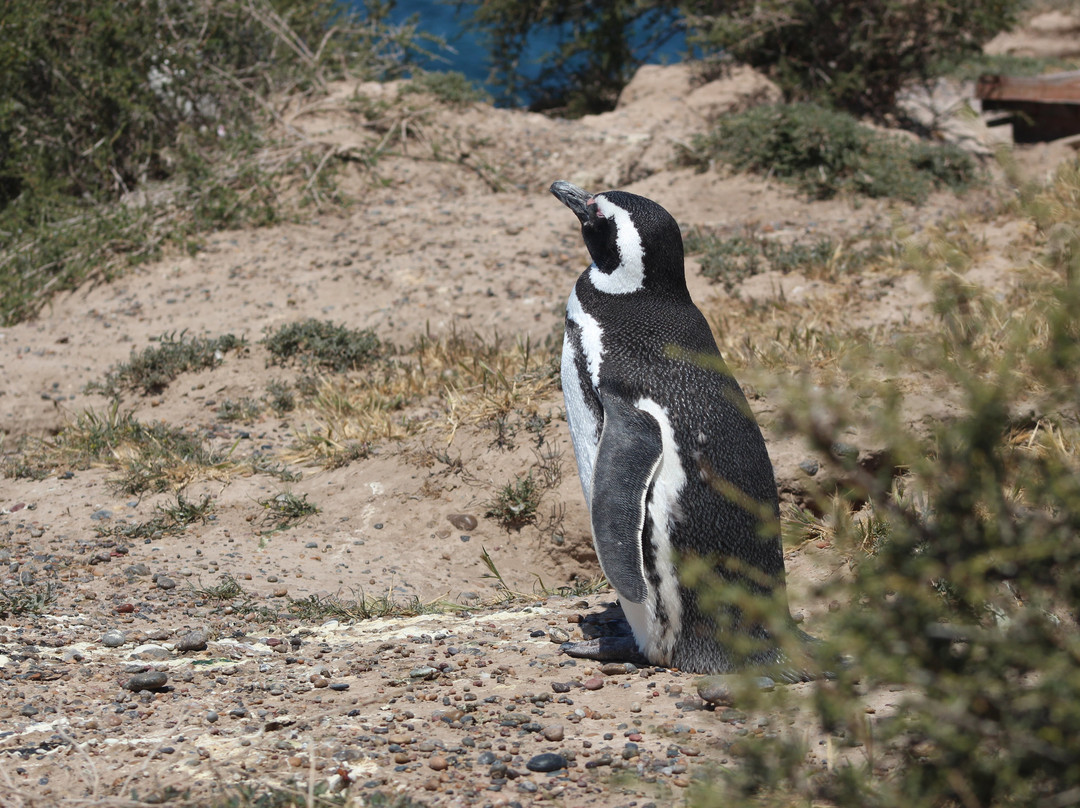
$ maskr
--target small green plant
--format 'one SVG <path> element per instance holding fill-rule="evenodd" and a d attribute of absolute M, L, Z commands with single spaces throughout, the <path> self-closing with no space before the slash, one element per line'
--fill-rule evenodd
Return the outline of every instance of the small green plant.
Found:
<path fill-rule="evenodd" d="M 281 416 L 293 411 L 296 406 L 296 395 L 287 381 L 273 380 L 266 384 L 266 401 L 276 415 Z"/>
<path fill-rule="evenodd" d="M 319 512 L 319 508 L 313 503 L 308 502 L 307 494 L 300 496 L 287 491 L 265 499 L 257 501 L 265 509 L 264 522 L 269 523 L 275 529 L 284 529 L 290 527 Z"/>
<path fill-rule="evenodd" d="M 89 410 L 82 412 L 52 439 L 44 441 L 32 441 L 24 447 L 17 465 L 26 473 L 33 472 L 35 476 L 46 475 L 60 469 L 85 469 L 95 464 L 103 464 L 121 473 L 109 482 L 117 491 L 132 495 L 181 489 L 193 480 L 226 472 L 231 466 L 228 455 L 211 450 L 200 436 L 162 422 L 146 424 L 137 420 L 131 412 L 121 413 L 117 402 L 104 414 Z"/>
<path fill-rule="evenodd" d="M 339 372 L 354 369 L 370 362 L 379 352 L 380 342 L 371 330 L 356 330 L 330 322 L 312 318 L 287 324 L 267 335 L 262 342 L 270 352 L 275 362 L 281 364 L 291 359 L 298 358 L 306 364 L 313 364 Z"/>
<path fill-rule="evenodd" d="M 253 398 L 245 397 L 238 400 L 225 399 L 220 403 L 217 413 L 218 418 L 223 421 L 251 421 L 258 417 L 262 409 L 261 403 Z"/>
<path fill-rule="evenodd" d="M 218 584 L 205 587 L 200 585 L 192 587 L 193 594 L 203 598 L 225 601 L 231 600 L 245 595 L 246 593 L 241 584 L 231 575 L 226 573 L 221 576 L 221 580 Z"/>
<path fill-rule="evenodd" d="M 216 367 L 221 364 L 227 352 L 242 349 L 245 344 L 244 339 L 228 334 L 216 338 L 200 337 L 190 337 L 184 332 L 164 334 L 157 338 L 157 347 L 149 347 L 138 353 L 133 351 L 128 362 L 120 364 L 108 372 L 103 382 L 87 384 L 86 392 L 99 392 L 115 398 L 125 391 L 139 391 L 145 394 L 156 394 L 161 392 L 182 373 Z"/>
<path fill-rule="evenodd" d="M 683 150 L 682 161 L 703 171 L 717 158 L 732 165 L 736 169 L 769 175 L 797 186 L 812 198 L 825 199 L 844 193 L 919 202 L 939 186 L 960 192 L 979 181 L 979 171 L 972 157 L 955 146 L 910 142 L 878 133 L 858 123 L 851 115 L 806 103 L 786 105 L 764 105 L 718 119 L 712 132 L 695 137 L 690 147 Z"/>
<path fill-rule="evenodd" d="M 411 81 L 403 87 L 402 92 L 406 94 L 415 93 L 426 93 L 434 96 L 442 102 L 455 106 L 466 106 L 473 103 L 490 103 L 491 97 L 472 82 L 463 74 L 457 71 L 433 72 L 424 71 L 414 75 Z"/>
<path fill-rule="evenodd" d="M 51 604 L 56 600 L 56 595 L 52 589 L 52 585 L 47 583 L 43 586 L 39 585 L 24 586 L 8 589 L 0 588 L 0 617 L 16 616 L 26 614 L 40 614 Z"/>
<path fill-rule="evenodd" d="M 508 530 L 520 528 L 535 521 L 538 507 L 542 496 L 542 493 L 531 472 L 524 476 L 519 475 L 496 492 L 494 498 L 488 503 L 485 516 L 493 519 Z"/>
<path fill-rule="evenodd" d="M 131 524 L 121 524 L 106 528 L 100 527 L 96 529 L 99 535 L 107 535 L 126 538 L 157 538 L 163 535 L 173 535 L 181 533 L 187 526 L 196 522 L 206 523 L 215 507 L 213 499 L 208 495 L 204 495 L 200 501 L 194 502 L 185 498 L 182 492 L 177 492 L 175 505 L 157 505 L 155 516 L 146 522 Z"/>

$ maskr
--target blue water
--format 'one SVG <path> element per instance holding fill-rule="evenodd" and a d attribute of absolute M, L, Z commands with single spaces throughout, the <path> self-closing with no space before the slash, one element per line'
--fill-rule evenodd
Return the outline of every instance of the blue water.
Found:
<path fill-rule="evenodd" d="M 444 38 L 449 48 L 435 50 L 434 57 L 421 61 L 421 66 L 430 70 L 452 70 L 460 72 L 485 89 L 501 104 L 508 103 L 491 81 L 491 65 L 483 33 L 468 29 L 467 24 L 471 15 L 472 3 L 462 3 L 460 12 L 455 2 L 447 3 L 438 0 L 397 0 L 390 19 L 397 24 L 418 14 L 420 30 Z M 556 32 L 537 33 L 522 60 L 520 72 L 530 78 L 536 77 L 540 70 L 540 59 L 557 45 Z M 685 37 L 680 33 L 648 57 L 648 62 L 654 63 L 679 61 L 686 48 Z M 359 11 L 363 12 L 364 0 L 347 0 Z"/>

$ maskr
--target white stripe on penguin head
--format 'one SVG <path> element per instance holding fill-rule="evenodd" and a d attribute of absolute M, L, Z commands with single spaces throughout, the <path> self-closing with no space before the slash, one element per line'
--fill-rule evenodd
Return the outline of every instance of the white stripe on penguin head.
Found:
<path fill-rule="evenodd" d="M 628 212 L 610 201 L 602 195 L 598 195 L 593 198 L 601 215 L 614 221 L 617 229 L 617 242 L 620 258 L 620 265 L 611 273 L 603 273 L 594 265 L 590 270 L 589 278 L 595 288 L 609 294 L 628 294 L 639 290 L 643 287 L 644 273 L 644 251 L 640 236 Z"/>

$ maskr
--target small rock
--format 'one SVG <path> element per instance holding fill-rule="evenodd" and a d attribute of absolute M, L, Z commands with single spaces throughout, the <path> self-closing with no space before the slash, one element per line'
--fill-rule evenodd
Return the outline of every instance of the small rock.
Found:
<path fill-rule="evenodd" d="M 173 579 L 167 576 L 158 576 L 155 583 L 157 587 L 163 590 L 171 590 L 176 588 L 177 584 Z"/>
<path fill-rule="evenodd" d="M 698 694 L 704 701 L 715 705 L 730 706 L 734 704 L 734 695 L 730 688 L 722 682 L 715 679 L 706 679 L 699 683 L 697 689 Z"/>
<path fill-rule="evenodd" d="M 448 769 L 448 763 L 445 757 L 436 755 L 431 757 L 428 761 L 428 767 L 435 771 L 442 771 Z"/>
<path fill-rule="evenodd" d="M 214 711 L 208 711 L 205 716 L 205 720 L 210 723 L 216 723 L 219 719 L 219 714 Z"/>
<path fill-rule="evenodd" d="M 551 685 L 553 692 L 558 693 L 568 693 L 571 689 L 571 685 L 568 683 L 555 681 Z"/>
<path fill-rule="evenodd" d="M 158 690 L 166 685 L 168 678 L 166 672 L 162 671 L 151 671 L 143 673 L 137 674 L 126 682 L 123 687 L 133 692 L 138 692 L 146 690 Z"/>
<path fill-rule="evenodd" d="M 820 469 L 820 464 L 816 459 L 810 458 L 799 462 L 798 467 L 806 474 L 811 477 L 816 475 Z"/>
<path fill-rule="evenodd" d="M 756 683 L 759 689 L 765 692 L 772 692 L 775 688 L 775 681 L 771 678 L 767 676 L 762 676 L 756 678 Z"/>
<path fill-rule="evenodd" d="M 635 672 L 638 668 L 632 663 L 609 662 L 601 665 L 600 668 L 601 672 L 606 675 L 620 675 L 629 674 Z"/>
<path fill-rule="evenodd" d="M 433 679 L 438 674 L 438 670 L 429 666 L 421 666 L 411 670 L 409 674 L 410 678 L 417 679 Z"/>
<path fill-rule="evenodd" d="M 564 728 L 562 724 L 554 724 L 546 726 L 542 729 L 542 734 L 545 739 L 552 742 L 561 742 L 564 738 Z"/>
<path fill-rule="evenodd" d="M 585 689 L 593 691 L 601 689 L 604 685 L 604 681 L 602 677 L 594 676 L 584 680 L 583 685 Z"/>
<path fill-rule="evenodd" d="M 39 713 L 39 709 L 31 704 L 28 703 L 23 705 L 19 710 L 19 714 L 26 717 L 30 717 L 35 715 Z"/>
<path fill-rule="evenodd" d="M 542 753 L 531 758 L 526 764 L 526 768 L 534 772 L 551 772 L 567 768 L 568 763 L 566 758 L 562 755 L 553 753 Z"/>
<path fill-rule="evenodd" d="M 469 514 L 449 514 L 447 517 L 448 520 L 456 529 L 468 532 L 474 530 L 478 524 L 476 517 Z"/>
<path fill-rule="evenodd" d="M 180 653 L 195 651 L 201 651 L 207 648 L 206 633 L 200 630 L 195 630 L 184 635 L 177 641 L 176 648 Z"/>
<path fill-rule="evenodd" d="M 169 650 L 160 645 L 152 644 L 144 644 L 133 649 L 131 653 L 131 658 L 149 661 L 160 661 L 170 659 L 172 655 Z"/>
<path fill-rule="evenodd" d="M 123 631 L 114 629 L 106 632 L 103 636 L 101 642 L 105 647 L 114 648 L 122 646 L 126 641 L 126 636 Z"/>

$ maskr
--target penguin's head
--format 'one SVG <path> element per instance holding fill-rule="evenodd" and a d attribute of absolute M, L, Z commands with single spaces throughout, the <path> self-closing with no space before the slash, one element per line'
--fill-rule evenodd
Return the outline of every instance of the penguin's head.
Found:
<path fill-rule="evenodd" d="M 583 237 L 594 263 L 589 278 L 600 291 L 616 294 L 626 294 L 642 290 L 686 295 L 681 232 L 675 220 L 664 208 L 650 199 L 622 191 L 608 191 L 594 194 L 565 181 L 555 181 L 549 190 L 573 212 L 581 222 Z"/>

